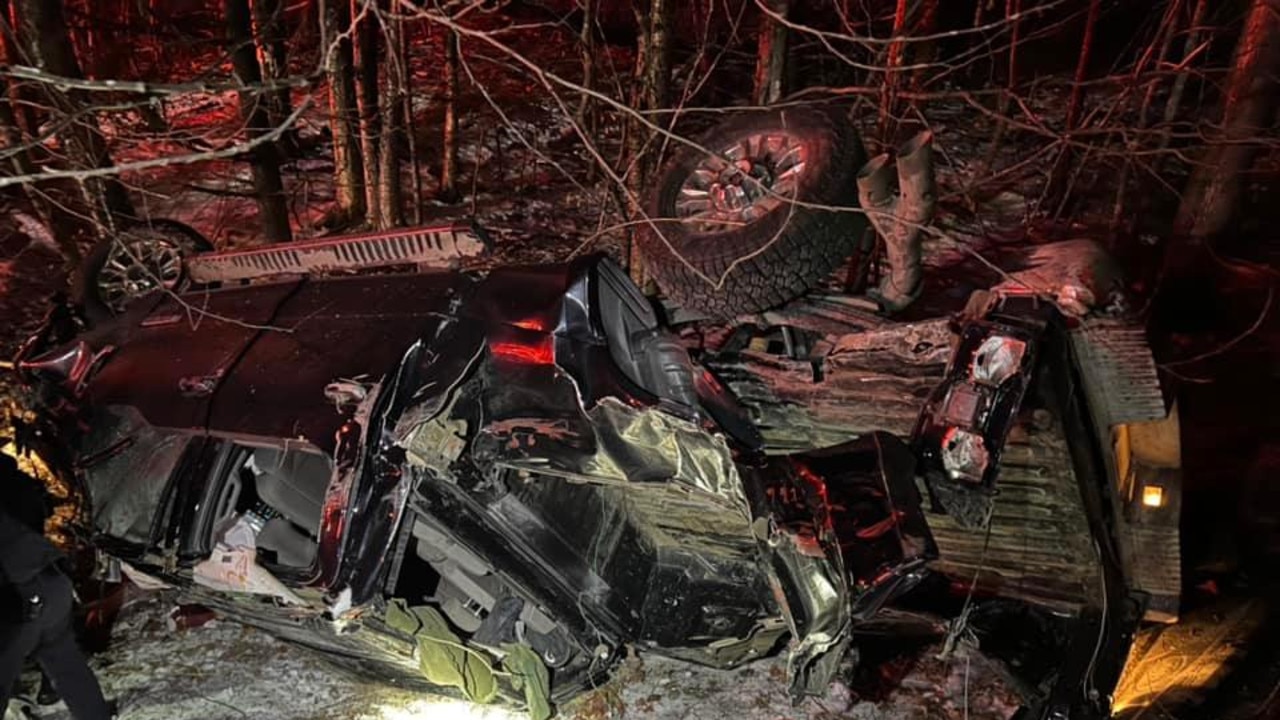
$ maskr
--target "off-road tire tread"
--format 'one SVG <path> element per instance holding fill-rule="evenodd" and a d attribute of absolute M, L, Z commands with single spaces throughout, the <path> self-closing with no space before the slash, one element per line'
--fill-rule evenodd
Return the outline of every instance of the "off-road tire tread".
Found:
<path fill-rule="evenodd" d="M 721 319 L 763 311 L 796 298 L 837 269 L 854 252 L 867 224 L 862 213 L 832 211 L 784 204 L 747 226 L 720 233 L 697 233 L 675 220 L 659 220 L 655 223 L 672 246 L 699 272 L 718 280 L 735 260 L 760 252 L 736 265 L 717 289 L 678 258 L 653 228 L 646 226 L 638 235 L 638 249 L 648 272 L 671 300 L 687 309 Z M 811 108 L 791 108 L 740 114 L 707 133 L 698 144 L 714 150 L 741 136 L 784 127 L 802 138 L 811 148 L 797 197 L 802 202 L 839 207 L 857 207 L 856 172 L 865 160 L 862 144 L 846 118 L 836 112 Z M 702 157 L 701 151 L 687 147 L 681 150 L 660 176 L 645 208 L 651 218 L 674 218 L 676 198 L 685 178 Z"/>

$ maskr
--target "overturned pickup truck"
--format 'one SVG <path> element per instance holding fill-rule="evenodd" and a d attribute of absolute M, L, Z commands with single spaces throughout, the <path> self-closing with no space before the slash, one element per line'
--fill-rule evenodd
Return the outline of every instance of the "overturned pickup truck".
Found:
<path fill-rule="evenodd" d="M 136 578 L 178 586 L 197 602 L 385 677 L 544 709 L 599 682 L 631 646 L 717 667 L 732 667 L 785 648 L 793 697 L 820 692 L 856 655 L 859 633 L 896 602 L 991 629 L 990 653 L 1008 661 L 1031 718 L 1104 718 L 1147 595 L 1135 590 L 1118 546 L 1123 509 L 1115 503 L 1111 448 L 1102 439 L 1063 317 L 1034 298 L 1000 296 L 958 322 L 956 352 L 908 438 L 875 432 L 824 449 L 772 454 L 735 395 L 662 324 L 651 303 L 608 258 L 593 257 L 562 265 L 502 268 L 483 275 L 453 271 L 318 277 L 265 267 L 266 281 L 145 294 L 113 318 L 82 330 L 60 309 L 14 364 L 44 400 L 56 425 L 28 438 L 81 492 L 83 518 L 100 548 Z M 1034 406 L 1071 431 L 1070 473 L 1097 573 L 1096 594 L 1064 611 L 1028 599 L 987 594 L 931 568 L 947 560 L 929 526 L 947 510 L 964 518 L 996 494 L 1002 449 L 1019 413 Z M 999 634 L 1003 622 L 1016 626 L 1017 642 Z"/>

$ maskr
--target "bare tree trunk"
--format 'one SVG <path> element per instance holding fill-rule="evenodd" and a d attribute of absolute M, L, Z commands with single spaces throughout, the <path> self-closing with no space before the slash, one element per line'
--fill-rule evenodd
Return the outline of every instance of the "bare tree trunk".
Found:
<path fill-rule="evenodd" d="M 14 109 L 18 100 L 16 92 L 12 91 L 5 76 L 0 75 L 0 131 L 2 131 L 6 149 L 12 150 L 15 173 L 22 175 L 30 174 L 33 170 L 33 164 Z M 0 57 L 5 65 L 25 64 L 10 22 L 10 0 L 0 0 Z"/>
<path fill-rule="evenodd" d="M 1157 150 L 1162 151 L 1167 147 L 1171 137 L 1169 129 L 1175 118 L 1188 80 L 1192 72 L 1189 68 L 1183 67 L 1175 80 L 1166 104 L 1161 124 L 1163 129 Z M 1199 41 L 1200 29 L 1207 7 L 1207 0 L 1197 0 L 1193 10 L 1183 48 L 1182 57 L 1185 61 L 1195 49 Z M 1163 157 L 1157 154 L 1155 162 L 1157 171 L 1163 162 Z"/>
<path fill-rule="evenodd" d="M 399 34 L 400 46 L 399 50 L 404 76 L 401 94 L 402 129 L 407 148 L 413 198 L 412 207 L 412 220 L 415 225 L 421 225 L 424 212 L 424 202 L 421 160 L 416 136 L 414 130 L 415 126 L 411 93 L 413 82 L 412 63 L 410 53 L 409 29 L 406 25 Z"/>
<path fill-rule="evenodd" d="M 594 38 L 595 11 L 597 0 L 580 0 L 583 11 L 583 16 L 579 39 L 582 67 L 582 86 L 589 90 L 594 88 L 595 77 Z M 587 94 L 583 94 L 578 108 L 577 117 L 578 122 L 585 125 L 589 123 L 588 115 L 591 99 Z"/>
<path fill-rule="evenodd" d="M 322 48 L 329 85 L 330 125 L 333 140 L 335 192 L 339 210 L 345 222 L 361 222 L 365 214 L 364 167 L 360 149 L 359 123 L 354 70 L 354 55 L 351 37 L 351 17 L 349 0 L 321 0 L 324 6 L 322 10 L 323 35 L 327 40 L 326 46 Z"/>
<path fill-rule="evenodd" d="M 645 107 L 646 94 L 644 86 L 648 64 L 651 22 L 642 5 L 632 4 L 638 30 L 630 93 L 630 107 L 642 111 Z M 646 130 L 638 120 L 625 115 L 622 122 L 624 134 L 623 141 L 624 151 L 621 158 L 624 169 L 623 177 L 628 188 L 634 195 L 643 184 L 641 160 L 645 147 Z M 639 207 L 627 207 L 625 212 L 634 213 L 639 211 Z"/>
<path fill-rule="evenodd" d="M 52 74 L 75 78 L 83 77 L 79 63 L 72 52 L 61 0 L 16 0 L 14 11 L 22 26 L 18 36 L 26 43 L 27 59 L 41 69 Z M 64 92 L 47 84 L 43 89 L 50 106 L 67 118 L 77 117 L 58 136 L 71 162 L 86 168 L 108 168 L 114 164 L 95 118 L 92 114 L 83 114 L 82 110 L 87 104 L 82 92 L 70 91 Z M 131 217 L 135 213 L 125 187 L 118 177 L 91 180 L 84 182 L 86 201 L 96 219 L 105 227 L 112 227 L 115 217 Z"/>
<path fill-rule="evenodd" d="M 648 53 L 645 69 L 643 87 L 645 95 L 645 106 L 650 109 L 664 108 L 668 105 L 669 95 L 669 82 L 671 71 L 671 46 L 670 37 L 672 29 L 673 15 L 676 3 L 672 0 L 651 0 L 649 36 L 647 45 Z"/>
<path fill-rule="evenodd" d="M 898 111 L 897 104 L 897 92 L 899 83 L 898 70 L 901 66 L 904 49 L 904 44 L 901 39 L 905 32 L 909 0 L 897 0 L 891 36 L 893 40 L 889 44 L 885 63 L 884 78 L 882 85 L 880 104 L 879 132 L 881 141 L 887 146 L 893 143 L 893 135 L 896 129 Z"/>
<path fill-rule="evenodd" d="M 1072 89 L 1069 96 L 1064 123 L 1064 132 L 1068 141 L 1058 154 L 1045 195 L 1057 208 L 1060 213 L 1071 192 L 1071 179 L 1074 175 L 1076 155 L 1070 141 L 1070 134 L 1077 129 L 1083 100 L 1084 89 L 1097 21 L 1102 0 L 1089 0 L 1084 33 L 1077 61 Z"/>
<path fill-rule="evenodd" d="M 288 34 L 285 18 L 285 4 L 280 0 L 251 0 L 255 38 L 257 42 L 257 54 L 264 81 L 284 82 L 289 76 L 286 41 Z M 281 86 L 268 91 L 263 96 L 267 104 L 269 122 L 273 126 L 281 125 L 293 110 L 289 87 Z M 284 135 L 280 144 L 287 154 L 292 154 L 297 147 L 291 131 Z"/>
<path fill-rule="evenodd" d="M 768 105 L 776 102 L 783 96 L 785 72 L 788 28 L 784 23 L 777 21 L 769 14 L 762 11 L 758 33 L 757 59 L 754 78 L 753 101 L 755 105 Z M 764 7 L 786 19 L 788 14 L 789 0 L 768 0 Z"/>
<path fill-rule="evenodd" d="M 14 106 L 14 111 L 19 121 L 19 127 L 32 136 L 38 134 L 39 123 L 35 110 L 35 99 L 29 85 L 17 84 L 10 90 L 10 96 Z M 18 32 L 21 28 L 20 20 L 16 15 L 17 7 L 10 8 L 6 0 L 3 21 L 3 49 L 10 62 L 20 62 L 24 64 L 33 64 L 26 56 L 25 44 L 18 37 Z"/>
<path fill-rule="evenodd" d="M 80 261 L 80 254 L 76 239 L 79 224 L 74 216 L 56 202 L 50 202 L 44 193 L 31 186 L 23 186 L 24 193 L 51 232 L 66 263 L 73 267 Z M 4 153 L 10 155 L 13 174 L 22 176 L 35 174 L 36 167 L 28 150 L 28 142 L 21 129 L 14 111 L 8 82 L 0 75 L 0 140 L 3 144 Z M 9 0 L 0 0 L 0 18 L 6 25 L 9 15 Z M 18 59 L 11 53 L 13 49 L 6 41 L 3 45 L 5 63 L 13 62 Z"/>
<path fill-rule="evenodd" d="M 1245 24 L 1236 46 L 1233 63 L 1222 101 L 1222 118 L 1219 131 L 1210 136 L 1210 145 L 1201 163 L 1196 166 L 1184 193 L 1174 227 L 1175 246 L 1170 258 L 1173 269 L 1178 270 L 1193 262 L 1203 244 L 1226 230 L 1237 212 L 1243 188 L 1243 176 L 1248 172 L 1265 134 L 1272 125 L 1276 110 L 1277 76 L 1280 72 L 1280 0 L 1251 0 Z"/>
<path fill-rule="evenodd" d="M 259 141 L 271 128 L 266 102 L 252 87 L 261 83 L 261 70 L 256 56 L 248 0 L 225 0 L 225 10 L 232 63 L 235 73 L 245 88 L 238 92 L 239 110 L 250 142 L 256 142 L 249 153 L 253 182 L 265 237 L 271 242 L 288 242 L 292 237 L 288 217 L 288 209 L 280 169 L 279 151 L 275 143 Z"/>
<path fill-rule="evenodd" d="M 383 122 L 379 151 L 379 227 L 388 228 L 403 225 L 402 148 L 404 141 L 403 134 L 407 124 L 404 118 L 405 70 L 400 37 L 403 31 L 402 22 L 384 14 L 384 38 L 386 49 L 383 55 L 384 60 L 383 89 L 381 96 L 380 112 Z"/>
<path fill-rule="evenodd" d="M 636 60 L 636 75 L 637 81 L 632 107 L 638 110 L 651 110 L 667 107 L 671 66 L 670 51 L 670 34 L 675 0 L 651 0 L 647 18 L 637 10 L 642 30 Z M 631 122 L 629 141 L 629 154 L 628 192 L 632 198 L 638 198 L 652 167 L 660 161 L 649 148 L 650 132 L 638 122 Z M 628 261 L 631 277 L 643 287 L 648 279 L 635 245 L 632 241 Z M 628 210 L 634 216 L 639 214 L 641 208 L 633 207 Z"/>
<path fill-rule="evenodd" d="M 1006 92 L 1001 95 L 997 104 L 998 119 L 989 150 L 983 160 L 980 171 L 974 174 L 974 181 L 992 171 L 1007 127 L 1007 120 L 1010 101 L 1016 90 L 1018 79 L 1017 56 L 1020 32 L 1019 14 L 1021 7 L 1021 0 L 1005 0 L 1005 17 L 1010 26 L 1010 43 L 1007 67 Z M 975 27 L 980 23 L 982 3 L 979 1 L 975 21 Z"/>
<path fill-rule="evenodd" d="M 1164 66 L 1176 29 L 1181 0 L 1171 0 L 1148 50 L 1140 58 L 1133 69 L 1133 84 L 1138 86 L 1149 62 L 1158 70 Z M 1125 204 L 1135 153 L 1141 148 L 1141 139 L 1135 138 L 1126 142 L 1127 150 L 1116 185 L 1116 199 L 1112 210 L 1111 227 L 1117 230 L 1125 224 Z M 1148 81 L 1138 112 L 1135 130 L 1142 131 L 1147 128 L 1149 112 L 1157 90 L 1162 84 L 1158 78 Z M 1112 240 L 1117 236 L 1113 233 Z"/>
<path fill-rule="evenodd" d="M 1069 132 L 1076 129 L 1083 100 L 1084 86 L 1092 50 L 1094 36 L 1101 5 L 1101 0 L 1089 0 L 1089 4 L 1084 32 L 1075 72 L 1073 85 L 1068 102 L 1064 124 L 1065 129 Z"/>
<path fill-rule="evenodd" d="M 930 39 L 926 41 L 917 42 L 913 54 L 912 64 L 917 66 L 912 75 L 912 89 L 918 91 L 923 89 L 926 81 L 935 70 L 931 65 L 935 61 L 938 49 L 937 40 Z M 939 0 L 921 0 L 919 7 L 919 18 L 915 25 L 914 35 L 919 36 L 931 36 L 936 33 L 939 7 Z"/>
<path fill-rule="evenodd" d="M 447 29 L 445 40 L 446 45 L 445 68 L 445 104 L 442 137 L 443 152 L 439 187 L 440 198 L 446 202 L 456 202 L 458 198 L 457 185 L 458 142 L 457 131 L 457 114 L 456 107 L 458 87 L 459 39 L 453 30 Z"/>
<path fill-rule="evenodd" d="M 356 13 L 356 76 L 360 123 L 360 142 L 363 158 L 367 221 L 370 226 L 381 227 L 378 187 L 380 178 L 379 169 L 379 140 L 381 133 L 381 118 L 379 110 L 378 89 L 379 42 L 377 10 L 378 6 L 377 0 L 352 0 Z"/>
<path fill-rule="evenodd" d="M 636 84 L 631 107 L 640 110 L 654 110 L 667 107 L 669 98 L 669 80 L 671 72 L 671 58 L 670 35 L 675 0 L 651 0 L 648 17 L 643 17 L 642 34 L 636 60 Z M 632 175 L 641 185 L 649 170 L 659 159 L 651 156 L 645 149 L 649 139 L 649 131 L 636 123 L 635 139 L 638 144 L 632 157 L 632 163 L 638 163 Z"/>

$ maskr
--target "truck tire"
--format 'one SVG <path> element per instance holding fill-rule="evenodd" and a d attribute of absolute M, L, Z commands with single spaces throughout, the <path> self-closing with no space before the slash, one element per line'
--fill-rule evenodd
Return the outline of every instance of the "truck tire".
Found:
<path fill-rule="evenodd" d="M 708 132 L 698 144 L 720 154 L 715 156 L 685 145 L 660 175 L 645 206 L 652 223 L 642 227 L 637 247 L 648 273 L 671 300 L 688 311 L 726 319 L 775 307 L 806 292 L 837 269 L 854 252 L 867 227 L 866 217 L 858 211 L 856 173 L 866 157 L 858 135 L 843 115 L 823 109 L 789 108 L 740 114 Z"/>
<path fill-rule="evenodd" d="M 85 258 L 77 275 L 73 290 L 75 299 L 88 323 L 95 324 L 108 319 L 121 311 L 132 300 L 157 290 L 156 279 L 166 289 L 179 290 L 186 285 L 185 259 L 197 253 L 210 251 L 214 248 L 206 238 L 190 226 L 174 220 L 158 218 L 126 226 L 117 237 L 100 241 Z"/>

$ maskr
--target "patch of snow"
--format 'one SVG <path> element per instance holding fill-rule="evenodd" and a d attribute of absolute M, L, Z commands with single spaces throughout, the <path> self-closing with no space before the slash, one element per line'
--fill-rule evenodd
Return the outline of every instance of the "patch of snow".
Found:
<path fill-rule="evenodd" d="M 30 238 L 32 242 L 55 252 L 59 252 L 58 245 L 49 228 L 42 221 L 27 213 L 20 211 L 14 211 L 11 216 L 22 232 Z"/>
<path fill-rule="evenodd" d="M 239 720 L 246 717 L 293 720 L 515 720 L 526 715 L 503 707 L 483 706 L 394 687 L 332 665 L 320 655 L 232 621 L 211 622 L 191 629 L 169 630 L 166 621 L 175 596 L 171 593 L 138 594 L 133 588 L 112 632 L 111 648 L 91 661 L 109 698 L 119 700 L 121 720 Z M 668 720 L 751 720 L 852 718 L 856 720 L 915 720 L 919 718 L 1007 720 L 1014 709 L 992 663 L 976 655 L 941 661 L 927 649 L 888 697 L 877 703 L 859 699 L 855 690 L 841 682 L 834 683 L 824 697 L 810 698 L 793 707 L 787 695 L 785 658 L 772 657 L 732 670 L 716 670 L 658 656 L 644 655 L 627 660 L 606 685 L 559 708 L 559 717 L 571 720 L 639 719 Z M 64 705 L 38 710 L 42 720 L 70 720 Z M 29 693 L 33 693 L 39 675 L 31 673 L 23 677 Z"/>

